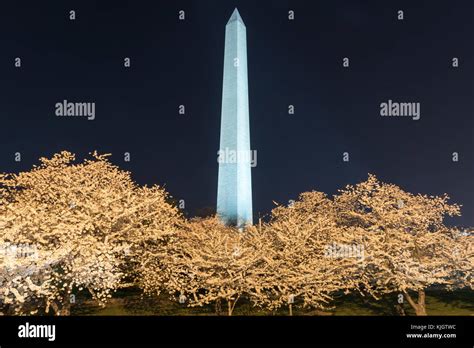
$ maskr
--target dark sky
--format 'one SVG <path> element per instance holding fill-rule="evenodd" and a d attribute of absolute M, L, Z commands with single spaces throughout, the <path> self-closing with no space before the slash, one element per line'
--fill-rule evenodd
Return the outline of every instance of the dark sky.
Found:
<path fill-rule="evenodd" d="M 164 184 L 173 197 L 185 199 L 187 209 L 192 215 L 198 208 L 215 205 L 217 190 L 217 153 L 219 142 L 225 24 L 236 5 L 247 26 L 251 144 L 258 154 L 258 165 L 253 171 L 254 216 L 269 213 L 274 201 L 285 203 L 302 192 L 315 189 L 332 195 L 339 188 L 365 180 L 369 172 L 414 193 L 449 194 L 453 201 L 463 205 L 463 216 L 452 223 L 473 227 L 474 191 L 473 121 L 474 101 L 474 5 L 473 1 L 217 1 L 52 1 L 4 1 L 0 6 L 0 112 L 1 127 L 0 171 L 9 172 L 29 169 L 42 156 L 49 156 L 61 150 L 70 150 L 81 158 L 93 150 L 112 153 L 112 162 L 130 171 L 139 184 Z M 380 117 L 380 103 L 389 100 L 421 103 L 421 119 Z M 96 119 L 56 117 L 54 105 L 65 99 L 74 102 L 96 102 Z M 179 9 L 186 10 L 186 21 L 177 21 Z M 350 57 L 350 69 L 342 68 L 342 57 Z M 456 69 L 451 66 L 451 57 L 459 57 L 460 66 Z M 132 65 L 129 69 L 123 67 L 123 57 L 130 57 Z M 178 115 L 178 104 L 186 105 L 186 115 Z M 22 152 L 22 163 L 14 162 L 14 152 Z M 123 152 L 131 152 L 131 163 L 123 162 Z M 21 69 L 14 67 L 14 57 L 22 57 Z M 295 10 L 295 21 L 287 21 L 289 9 Z M 341 154 L 346 151 L 350 153 L 350 162 L 343 162 Z M 287 115 L 288 104 L 295 105 L 295 115 Z M 77 20 L 69 21 L 70 9 L 76 10 Z M 404 10 L 405 20 L 397 21 L 398 9 Z M 452 152 L 459 152 L 459 162 L 452 162 Z"/>

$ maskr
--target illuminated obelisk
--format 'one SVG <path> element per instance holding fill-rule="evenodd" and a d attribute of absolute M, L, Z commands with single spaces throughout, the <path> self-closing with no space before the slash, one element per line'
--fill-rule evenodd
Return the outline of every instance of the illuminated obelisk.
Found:
<path fill-rule="evenodd" d="M 217 206 L 217 214 L 224 223 L 237 226 L 240 228 L 252 223 L 252 198 L 251 175 L 250 150 L 249 113 L 247 67 L 246 27 L 236 7 L 226 25 L 225 38 L 224 67 L 222 101 L 218 183 Z"/>

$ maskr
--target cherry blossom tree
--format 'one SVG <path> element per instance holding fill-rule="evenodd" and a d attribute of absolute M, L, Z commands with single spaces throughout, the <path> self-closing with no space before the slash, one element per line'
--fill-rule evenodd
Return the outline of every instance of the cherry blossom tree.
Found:
<path fill-rule="evenodd" d="M 150 257 L 146 263 L 142 285 L 146 293 L 158 293 L 164 289 L 181 303 L 185 303 L 189 306 L 201 306 L 212 303 L 219 304 L 221 300 L 227 302 L 227 313 L 231 316 L 239 299 L 247 294 L 251 285 L 248 281 L 248 276 L 257 270 L 261 261 L 261 251 L 254 242 L 255 228 L 250 227 L 241 232 L 236 228 L 225 225 L 215 217 L 192 219 L 183 223 L 173 243 L 169 243 L 166 254 L 147 252 Z M 156 272 L 157 264 L 164 264 L 165 272 L 161 273 Z"/>
<path fill-rule="evenodd" d="M 473 262 L 472 247 L 472 238 L 463 238 L 456 229 L 447 228 L 443 222 L 444 216 L 460 216 L 460 207 L 455 204 L 448 204 L 448 195 L 438 196 L 416 195 L 405 191 L 395 185 L 380 182 L 374 175 L 369 175 L 368 180 L 354 186 L 347 186 L 334 198 L 338 219 L 338 224 L 350 229 L 364 230 L 366 234 L 364 247 L 365 253 L 363 272 L 364 279 L 371 279 L 363 283 L 365 291 L 376 298 L 385 293 L 402 293 L 417 315 L 426 315 L 425 290 L 432 285 L 451 287 L 472 286 L 471 270 Z M 415 292 L 419 295 L 417 301 L 412 297 L 411 292 Z"/>
<path fill-rule="evenodd" d="M 167 202 L 167 193 L 160 187 L 139 187 L 132 180 L 130 174 L 111 164 L 105 155 L 92 154 L 92 158 L 76 164 L 74 155 L 68 152 L 61 152 L 50 159 L 40 158 L 41 163 L 30 171 L 17 174 L 1 174 L 0 179 L 0 245 L 33 245 L 36 253 L 27 257 L 0 257 L 0 271 L 7 276 L 0 281 L 0 298 L 4 310 L 17 313 L 34 313 L 40 310 L 47 312 L 52 308 L 56 314 L 69 314 L 70 305 L 77 293 L 86 289 L 95 300 L 102 304 L 110 297 L 112 292 L 123 284 L 126 275 L 133 282 L 137 275 L 134 267 L 129 267 L 140 262 L 142 246 L 148 243 L 158 244 L 174 233 L 173 228 L 179 218 L 178 210 Z"/>
<path fill-rule="evenodd" d="M 357 234 L 351 229 L 339 228 L 336 224 L 336 212 L 332 201 L 323 193 L 314 191 L 301 194 L 298 200 L 288 206 L 277 206 L 272 212 L 271 222 L 263 226 L 260 239 L 265 245 L 263 258 L 265 263 L 259 267 L 259 271 L 252 274 L 255 278 L 251 280 L 254 285 L 250 294 L 252 299 L 256 305 L 273 311 L 287 304 L 291 315 L 293 305 L 299 301 L 303 307 L 323 309 L 329 309 L 333 294 L 340 292 L 346 292 L 356 289 L 358 280 L 352 276 L 359 268 L 362 261 L 363 251 L 360 247 L 362 234 Z"/>
<path fill-rule="evenodd" d="M 107 155 L 91 154 L 92 158 L 76 164 L 74 155 L 65 151 L 48 158 L 40 158 L 40 164 L 29 171 L 16 174 L 0 174 L 0 314 L 40 314 L 52 311 L 59 315 L 68 315 L 76 295 L 84 291 L 100 304 L 104 305 L 118 287 L 138 286 L 148 294 L 158 294 L 165 291 L 173 298 L 189 306 L 199 306 L 226 301 L 228 315 L 232 315 L 239 299 L 246 297 L 256 306 L 271 310 L 288 306 L 291 316 L 294 305 L 322 309 L 330 308 L 333 295 L 355 291 L 378 299 L 385 294 L 401 294 L 419 315 L 426 315 L 425 290 L 433 286 L 442 286 L 448 290 L 466 287 L 473 288 L 472 267 L 474 263 L 473 235 L 445 225 L 444 217 L 460 215 L 460 206 L 448 203 L 450 197 L 412 194 L 395 185 L 382 183 L 373 175 L 360 184 L 347 186 L 332 199 L 320 192 L 304 192 L 292 205 L 275 207 L 268 223 L 247 227 L 242 231 L 222 223 L 215 217 L 186 220 L 171 202 L 171 197 L 159 186 L 138 186 L 132 179 L 130 174 L 111 164 Z"/>

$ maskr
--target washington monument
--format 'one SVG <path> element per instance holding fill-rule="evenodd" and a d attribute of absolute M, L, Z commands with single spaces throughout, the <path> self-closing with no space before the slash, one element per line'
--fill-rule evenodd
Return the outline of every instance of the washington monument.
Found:
<path fill-rule="evenodd" d="M 249 117 L 247 62 L 246 31 L 245 25 L 236 7 L 226 25 L 225 36 L 224 69 L 223 82 L 220 141 L 217 205 L 217 214 L 222 221 L 229 225 L 234 225 L 240 228 L 253 223 L 252 209 L 251 162 Z"/>

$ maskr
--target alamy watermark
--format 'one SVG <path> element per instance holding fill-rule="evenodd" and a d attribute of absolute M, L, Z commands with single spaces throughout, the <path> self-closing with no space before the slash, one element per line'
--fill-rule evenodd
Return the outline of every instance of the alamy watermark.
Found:
<path fill-rule="evenodd" d="M 225 148 L 225 149 L 217 151 L 218 157 L 217 159 L 218 163 L 229 164 L 239 163 L 250 164 L 251 167 L 256 167 L 257 163 L 257 150 L 236 150 Z"/>
<path fill-rule="evenodd" d="M 55 116 L 78 116 L 87 117 L 88 120 L 95 120 L 95 102 L 69 102 L 66 100 L 64 100 L 55 104 Z"/>
<path fill-rule="evenodd" d="M 27 243 L 19 244 L 14 244 L 7 242 L 0 245 L 0 257 L 9 258 L 38 258 L 38 250 L 36 245 L 26 244 Z"/>
<path fill-rule="evenodd" d="M 56 334 L 55 325 L 53 324 L 48 325 L 44 325 L 30 324 L 28 321 L 24 324 L 18 326 L 18 338 L 45 338 L 49 341 L 55 341 Z"/>
<path fill-rule="evenodd" d="M 329 258 L 353 258 L 364 259 L 364 246 L 360 244 L 343 244 L 333 243 L 326 246 L 325 251 L 325 256 Z"/>
<path fill-rule="evenodd" d="M 410 117 L 414 120 L 419 120 L 421 116 L 421 110 L 419 102 L 395 102 L 390 99 L 386 102 L 382 102 L 380 105 L 380 116 L 385 117 L 385 116 L 404 117 Z"/>

